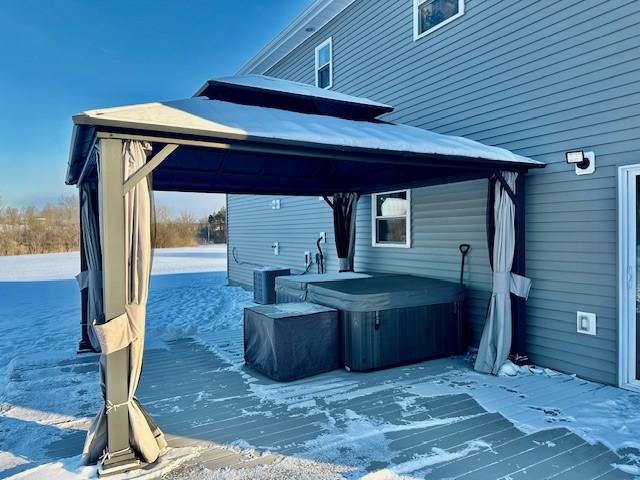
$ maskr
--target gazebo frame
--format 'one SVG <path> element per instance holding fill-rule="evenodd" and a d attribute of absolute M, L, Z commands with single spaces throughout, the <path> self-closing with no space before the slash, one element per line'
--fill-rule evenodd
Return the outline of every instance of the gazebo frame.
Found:
<path fill-rule="evenodd" d="M 107 321 L 125 314 L 125 282 L 126 269 L 124 196 L 134 185 L 152 175 L 154 189 L 164 190 L 227 193 L 298 195 L 330 195 L 337 192 L 370 193 L 397 188 L 412 188 L 484 178 L 500 181 L 500 171 L 514 171 L 518 173 L 514 198 L 515 208 L 516 251 L 512 271 L 521 275 L 526 274 L 525 255 L 525 174 L 528 169 L 545 166 L 537 162 L 525 163 L 476 158 L 421 154 L 404 151 L 388 151 L 304 142 L 262 140 L 213 132 L 209 135 L 200 133 L 179 132 L 172 128 L 134 128 L 130 125 L 99 124 L 83 115 L 74 118 L 76 123 L 67 183 L 79 185 L 85 182 L 97 182 L 99 195 L 99 217 L 101 234 L 104 317 Z M 232 153 L 268 159 L 267 164 L 273 166 L 282 160 L 290 161 L 330 163 L 346 162 L 359 173 L 341 185 L 324 183 L 294 186 L 257 171 L 262 180 L 259 184 L 240 175 L 234 184 L 226 182 L 224 187 L 194 181 L 193 189 L 183 183 L 173 185 L 169 179 L 177 167 L 175 161 L 157 183 L 155 178 L 172 156 L 179 155 L 184 148 L 204 159 L 221 153 L 225 156 L 217 172 L 209 172 L 217 178 L 222 170 L 233 163 Z M 103 460 L 103 469 L 107 471 L 136 462 L 136 456 L 129 444 L 129 420 L 127 408 L 113 410 L 107 417 L 108 447 L 110 454 Z M 128 347 L 106 355 L 106 404 L 118 405 L 126 402 L 128 393 L 127 378 L 129 351 Z M 141 168 L 124 182 L 123 143 L 126 139 L 151 142 L 154 153 Z M 526 310 L 524 299 L 513 296 L 513 329 L 512 354 L 518 358 L 526 358 L 525 342 Z M 87 324 L 86 296 L 83 292 L 82 324 Z M 80 350 L 90 348 L 84 326 Z M 366 175 L 369 168 L 375 171 L 375 180 Z M 86 268 L 86 258 L 81 254 L 81 267 Z M 196 179 L 199 172 L 191 171 L 189 175 Z M 401 179 L 398 171 L 407 171 Z"/>

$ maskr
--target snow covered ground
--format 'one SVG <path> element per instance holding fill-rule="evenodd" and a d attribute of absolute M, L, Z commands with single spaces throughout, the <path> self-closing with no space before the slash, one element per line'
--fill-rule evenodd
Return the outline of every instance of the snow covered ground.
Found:
<path fill-rule="evenodd" d="M 44 462 L 50 454 L 44 447 L 58 441 L 66 431 L 87 429 L 90 418 L 98 411 L 101 400 L 95 363 L 92 355 L 77 356 L 80 314 L 79 295 L 75 277 L 79 269 L 79 255 L 75 253 L 0 257 L 0 388 L 0 478 L 15 474 L 21 478 L 88 478 L 96 469 L 79 467 L 77 457 L 44 467 L 30 468 Z M 193 319 L 208 314 L 214 321 L 198 326 L 202 332 L 240 326 L 242 308 L 250 299 L 242 289 L 226 287 L 226 246 L 216 246 L 159 250 L 155 251 L 149 303 L 149 317 L 156 320 L 148 325 L 147 347 L 163 346 L 163 341 L 195 333 Z M 187 451 L 181 457 L 188 457 Z"/>
<path fill-rule="evenodd" d="M 417 399 L 468 394 L 488 412 L 498 412 L 527 434 L 564 426 L 589 442 L 601 442 L 613 450 L 640 447 L 640 395 L 543 369 L 507 369 L 501 378 L 478 374 L 461 361 L 442 372 L 418 375 L 418 381 L 397 381 L 362 390 L 356 380 L 326 377 L 321 381 L 330 386 L 321 393 L 315 381 L 292 387 L 286 385 L 265 386 L 243 370 L 237 345 L 229 355 L 213 339 L 217 332 L 240 331 L 243 307 L 252 303 L 249 293 L 226 285 L 226 250 L 221 246 L 156 251 L 148 310 L 147 345 L 151 348 L 167 348 L 166 341 L 193 337 L 228 363 L 260 405 L 276 405 L 288 412 L 303 411 L 324 416 L 327 423 L 316 439 L 307 443 L 304 457 L 288 457 L 271 464 L 238 471 L 207 470 L 191 460 L 196 452 L 175 449 L 160 467 L 171 479 L 330 479 L 353 478 L 353 467 L 343 460 L 354 450 L 344 446 L 351 441 L 369 453 L 369 460 L 384 464 L 389 460 L 387 435 L 429 427 L 424 420 L 380 423 L 348 409 L 338 418 L 329 418 L 330 406 L 351 401 L 391 388 L 405 398 L 396 405 L 406 414 L 418 410 Z M 0 257 L 0 429 L 0 478 L 88 478 L 95 469 L 79 467 L 76 458 L 51 462 L 57 444 L 69 431 L 83 431 L 100 404 L 96 367 L 91 356 L 77 356 L 75 352 L 79 337 L 79 296 L 73 276 L 77 273 L 77 253 L 18 257 Z M 458 458 L 466 458 L 492 446 L 476 440 L 454 450 L 434 449 L 428 454 L 385 466 L 365 476 L 367 480 L 397 479 Z M 638 475 L 640 470 L 634 462 L 629 462 L 618 471 Z M 256 446 L 239 442 L 235 448 L 248 451 Z M 182 461 L 187 466 L 167 474 Z M 427 366 L 410 366 L 414 373 Z"/>

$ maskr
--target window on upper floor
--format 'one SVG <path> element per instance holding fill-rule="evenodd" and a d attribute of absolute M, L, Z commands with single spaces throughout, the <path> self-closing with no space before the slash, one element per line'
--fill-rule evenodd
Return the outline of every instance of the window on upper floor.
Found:
<path fill-rule="evenodd" d="M 464 0 L 414 0 L 414 39 L 418 39 L 434 31 L 461 16 L 464 12 Z"/>
<path fill-rule="evenodd" d="M 397 191 L 375 194 L 372 195 L 372 245 L 382 247 L 401 247 L 408 248 L 411 244 L 411 219 L 411 211 L 410 190 Z"/>
<path fill-rule="evenodd" d="M 328 89 L 332 87 L 333 76 L 332 55 L 332 39 L 331 37 L 315 48 L 315 83 L 317 87 Z"/>

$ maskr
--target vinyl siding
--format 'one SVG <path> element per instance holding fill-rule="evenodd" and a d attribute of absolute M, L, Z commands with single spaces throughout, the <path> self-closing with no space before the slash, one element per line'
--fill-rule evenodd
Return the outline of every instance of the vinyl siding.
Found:
<path fill-rule="evenodd" d="M 253 282 L 253 269 L 257 266 L 279 266 L 292 269 L 293 273 L 301 273 L 305 271 L 304 256 L 305 251 L 311 252 L 314 258 L 317 251 L 316 244 L 320 232 L 327 232 L 327 243 L 321 246 L 325 252 L 328 271 L 337 271 L 337 263 L 334 244 L 332 213 L 328 205 L 317 197 L 292 197 L 237 195 L 227 195 L 228 219 L 228 273 L 230 283 L 251 289 Z M 273 199 L 281 199 L 281 208 L 273 211 L 271 205 Z M 275 257 L 272 246 L 275 241 L 280 243 L 280 255 Z M 310 271 L 315 273 L 317 266 L 313 265 Z"/>
<path fill-rule="evenodd" d="M 467 0 L 465 15 L 418 41 L 412 41 L 412 1 L 382 0 L 375 2 L 357 1 L 266 73 L 281 78 L 313 83 L 315 45 L 333 36 L 334 89 L 388 103 L 397 107 L 386 119 L 500 146 L 547 163 L 546 169 L 529 173 L 527 180 L 527 268 L 534 285 L 528 302 L 527 349 L 533 362 L 609 384 L 617 382 L 616 183 L 617 166 L 640 163 L 640 1 L 531 1 Z M 412 196 L 413 220 L 412 249 L 382 249 L 370 247 L 369 197 L 362 198 L 358 214 L 358 245 L 356 265 L 359 269 L 414 272 L 455 280 L 459 270 L 458 243 L 471 243 L 467 284 L 470 288 L 469 314 L 476 342 L 482 325 L 490 281 L 484 223 L 485 181 L 414 190 Z M 283 223 L 272 215 L 289 215 L 286 209 L 261 213 L 251 211 L 251 199 L 229 196 L 230 245 L 241 242 L 248 258 L 254 258 L 250 248 L 264 239 L 248 226 L 257 222 L 272 236 L 285 231 L 292 251 L 314 249 L 307 239 L 322 229 L 331 232 L 330 212 L 318 199 L 296 200 L 295 215 Z M 594 150 L 597 166 L 594 175 L 578 177 L 564 159 L 564 152 L 575 149 Z M 598 329 L 595 337 L 578 334 L 574 325 L 577 309 L 597 313 Z M 230 263 L 230 278 L 246 284 L 248 275 Z M 302 262 L 299 252 L 290 258 L 296 265 Z M 255 254 L 258 262 L 274 259 Z M 305 246 L 294 244 L 299 235 Z"/>

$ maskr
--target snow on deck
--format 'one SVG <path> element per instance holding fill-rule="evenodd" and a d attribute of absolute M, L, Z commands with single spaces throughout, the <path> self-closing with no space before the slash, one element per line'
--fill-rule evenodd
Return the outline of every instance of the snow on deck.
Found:
<path fill-rule="evenodd" d="M 640 437 L 640 395 L 545 370 L 519 371 L 514 377 L 494 377 L 476 373 L 467 358 L 442 359 L 370 373 L 350 373 L 340 370 L 290 383 L 276 383 L 246 368 L 242 362 L 242 306 L 250 304 L 250 296 L 241 289 L 227 286 L 224 271 L 179 273 L 181 261 L 188 267 L 209 262 L 209 270 L 219 270 L 223 249 L 179 249 L 158 254 L 153 268 L 160 272 L 162 255 L 173 273 L 152 277 L 149 305 L 147 353 L 138 396 L 170 438 L 174 450 L 169 464 L 175 467 L 184 462 L 169 478 L 212 479 L 296 478 L 333 479 L 347 478 L 388 479 L 398 478 L 559 479 L 631 478 L 639 474 L 637 441 Z M 93 471 L 76 465 L 88 421 L 99 408 L 96 355 L 75 355 L 79 323 L 78 294 L 72 279 L 40 281 L 34 265 L 44 259 L 24 257 L 20 281 L 8 281 L 5 266 L 14 259 L 0 258 L 0 422 L 0 478 L 87 478 Z"/>

